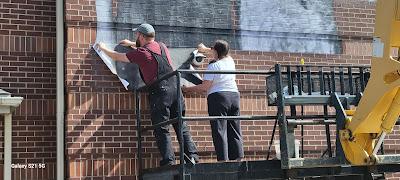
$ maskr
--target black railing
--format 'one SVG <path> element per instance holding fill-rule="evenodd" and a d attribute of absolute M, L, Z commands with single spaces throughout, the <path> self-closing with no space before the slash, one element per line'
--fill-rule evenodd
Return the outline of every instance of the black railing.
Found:
<path fill-rule="evenodd" d="M 277 116 L 241 116 L 183 117 L 181 104 L 178 103 L 178 109 L 179 113 L 176 118 L 157 124 L 146 127 L 142 127 L 140 109 L 140 98 L 139 93 L 145 91 L 151 87 L 151 85 L 135 90 L 136 102 L 137 127 L 138 143 L 138 158 L 139 178 L 142 179 L 143 172 L 142 159 L 142 133 L 163 126 L 178 122 L 179 128 L 177 135 L 181 140 L 179 144 L 179 156 L 180 160 L 179 169 L 179 175 L 181 179 L 185 179 L 185 170 L 183 136 L 181 127 L 184 121 L 200 121 L 224 119 L 225 120 L 275 120 L 275 124 L 268 151 L 268 158 L 276 126 L 279 124 L 280 132 L 281 164 L 283 169 L 290 169 L 290 164 L 289 159 L 294 156 L 290 152 L 294 143 L 294 139 L 293 126 L 301 125 L 302 150 L 302 154 L 304 149 L 303 144 L 303 125 L 325 125 L 327 142 L 329 157 L 332 157 L 332 152 L 329 124 L 335 124 L 336 115 L 328 115 L 328 106 L 332 105 L 329 101 L 329 94 L 340 92 L 340 98 L 346 99 L 343 102 L 348 102 L 347 106 L 352 105 L 356 105 L 359 99 L 359 95 L 364 89 L 369 77 L 369 67 L 363 66 L 299 66 L 281 65 L 277 64 L 271 71 L 218 71 L 196 70 L 177 70 L 166 75 L 157 80 L 152 84 L 156 84 L 164 80 L 176 76 L 177 78 L 177 93 L 178 101 L 181 102 L 181 83 L 180 78 L 182 73 L 217 74 L 241 74 L 262 75 L 266 75 L 266 94 L 269 105 L 277 106 Z M 323 105 L 323 114 L 311 115 L 304 115 L 304 105 L 316 105 Z M 298 115 L 296 111 L 296 105 L 301 105 L 301 113 Z M 290 115 L 286 115 L 285 106 L 290 106 Z"/>
<path fill-rule="evenodd" d="M 275 73 L 267 78 L 267 86 L 268 104 L 278 106 L 278 119 L 280 127 L 280 140 L 282 167 L 290 170 L 291 166 L 289 159 L 293 157 L 294 135 L 294 131 L 293 127 L 300 124 L 301 140 L 301 157 L 304 157 L 304 129 L 303 125 L 322 124 L 325 126 L 327 150 L 329 157 L 333 157 L 330 134 L 330 124 L 334 124 L 337 122 L 329 120 L 328 107 L 332 105 L 329 95 L 338 92 L 343 98 L 347 108 L 351 105 L 357 105 L 366 84 L 369 78 L 369 72 L 370 68 L 366 66 L 325 66 L 281 65 L 277 64 L 275 67 Z M 314 105 L 323 106 L 323 120 L 305 120 L 301 118 L 297 120 L 292 120 L 286 115 L 285 106 L 290 106 L 290 116 L 296 116 L 296 106 L 300 104 L 300 114 L 304 116 L 304 105 Z"/>
<path fill-rule="evenodd" d="M 242 116 L 228 117 L 224 116 L 202 117 L 182 117 L 182 108 L 180 103 L 178 103 L 178 117 L 161 123 L 155 124 L 151 126 L 142 128 L 141 126 L 140 109 L 140 98 L 139 93 L 147 90 L 152 87 L 152 85 L 156 84 L 166 79 L 176 76 L 177 78 L 177 101 L 181 103 L 181 96 L 179 95 L 181 92 L 181 82 L 180 78 L 182 73 L 189 73 L 212 74 L 241 74 L 264 75 L 273 74 L 273 72 L 259 71 L 220 71 L 198 70 L 180 70 L 180 69 L 173 72 L 167 74 L 162 77 L 154 82 L 150 85 L 140 88 L 135 91 L 136 101 L 137 126 L 138 136 L 138 160 L 139 178 L 141 179 L 143 174 L 142 159 L 142 133 L 162 126 L 169 125 L 174 123 L 178 123 L 179 130 L 177 134 L 181 140 L 179 144 L 179 150 L 180 166 L 179 170 L 181 179 L 185 179 L 185 174 L 184 150 L 182 128 L 181 128 L 184 121 L 200 121 L 221 119 L 230 120 L 271 120 L 277 118 L 274 116 Z M 316 118 L 315 117 L 308 117 L 302 117 L 305 118 Z"/>

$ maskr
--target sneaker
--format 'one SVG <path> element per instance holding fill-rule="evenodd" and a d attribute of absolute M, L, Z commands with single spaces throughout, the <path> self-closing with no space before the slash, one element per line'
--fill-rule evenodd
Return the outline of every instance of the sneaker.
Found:
<path fill-rule="evenodd" d="M 185 163 L 190 163 L 193 167 L 197 162 L 198 164 L 198 160 L 196 161 L 197 160 L 193 157 L 190 157 L 185 154 L 184 155 Z"/>
<path fill-rule="evenodd" d="M 196 155 L 190 156 L 191 158 L 192 159 L 196 162 L 194 163 L 199 163 L 199 157 L 196 153 Z"/>

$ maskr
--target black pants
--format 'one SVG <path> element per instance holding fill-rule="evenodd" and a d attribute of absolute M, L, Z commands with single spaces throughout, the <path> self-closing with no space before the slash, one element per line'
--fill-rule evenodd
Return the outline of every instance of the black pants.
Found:
<path fill-rule="evenodd" d="M 213 141 L 218 161 L 229 160 L 235 160 L 244 157 L 242 133 L 241 134 L 240 121 L 238 120 L 214 120 L 210 121 L 212 133 Z M 208 112 L 210 116 L 236 116 L 240 115 L 240 100 L 239 93 L 235 92 L 218 92 L 210 94 L 207 98 L 208 108 Z"/>
<path fill-rule="evenodd" d="M 175 84 L 168 85 L 168 82 L 161 82 L 159 88 L 152 89 L 149 94 L 150 107 L 152 124 L 157 124 L 177 117 L 179 112 L 177 106 L 178 106 L 177 95 Z M 160 166 L 171 164 L 174 164 L 175 159 L 174 152 L 172 148 L 171 137 L 169 131 L 170 125 L 166 125 L 155 129 L 154 132 L 159 150 L 163 159 L 160 162 Z M 191 157 L 198 161 L 197 149 L 193 141 L 187 126 L 184 122 L 182 129 L 184 145 L 185 154 Z M 184 104 L 184 100 L 182 94 L 180 94 L 181 98 L 181 106 L 184 114 L 185 105 Z M 179 130 L 178 127 L 178 123 L 174 123 L 173 127 L 177 135 Z M 181 139 L 177 136 L 180 143 Z"/>

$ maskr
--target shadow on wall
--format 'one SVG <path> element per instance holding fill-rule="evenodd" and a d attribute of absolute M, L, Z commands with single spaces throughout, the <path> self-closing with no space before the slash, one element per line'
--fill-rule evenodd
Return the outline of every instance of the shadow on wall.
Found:
<path fill-rule="evenodd" d="M 78 171 L 68 166 L 67 175 L 79 177 L 88 176 L 109 176 L 116 175 L 115 172 L 124 171 L 126 167 L 119 163 L 103 165 L 102 163 L 108 163 L 110 157 L 120 162 L 127 159 L 134 161 L 136 157 L 135 156 L 136 121 L 133 117 L 134 110 L 125 108 L 118 109 L 118 105 L 115 105 L 115 102 L 129 99 L 129 95 L 125 94 L 118 94 L 114 96 L 120 100 L 111 100 L 109 91 L 118 92 L 122 87 L 115 77 L 107 78 L 111 75 L 104 75 L 107 67 L 95 68 L 99 63 L 94 51 L 95 50 L 91 50 L 82 62 L 92 62 L 93 72 L 91 79 L 86 79 L 78 72 L 74 72 L 72 79 L 67 82 L 68 92 L 70 96 L 68 102 L 69 115 L 74 117 L 69 119 L 66 123 L 67 129 L 66 139 L 68 155 L 67 163 L 75 163 L 94 163 L 98 161 L 101 163 L 88 165 L 91 171 L 84 173 L 86 167 L 79 165 L 71 167 L 74 168 L 82 168 Z M 126 172 L 126 176 L 135 176 L 135 169 L 132 168 L 131 172 Z M 150 137 L 150 134 L 145 135 Z M 79 91 L 74 90 L 79 89 Z"/>
<path fill-rule="evenodd" d="M 99 160 L 99 164 L 91 164 L 92 172 L 87 173 L 101 172 L 106 176 L 112 176 L 121 169 L 121 171 L 127 171 L 122 163 L 117 163 L 104 165 L 100 163 L 111 161 L 110 158 L 114 161 L 136 161 L 136 150 L 137 146 L 136 141 L 137 136 L 136 125 L 136 116 L 134 113 L 134 99 L 131 93 L 114 93 L 123 91 L 119 81 L 109 71 L 105 65 L 101 63 L 99 58 L 94 50 L 90 48 L 90 51 L 83 62 L 86 68 L 89 62 L 91 67 L 93 67 L 91 78 L 87 79 L 82 75 L 83 71 L 72 72 L 73 77 L 67 81 L 66 87 L 69 95 L 68 102 L 69 116 L 71 116 L 66 123 L 67 129 L 67 139 L 68 163 L 92 163 Z M 143 146 L 150 152 L 148 157 L 143 157 L 146 161 L 146 166 L 155 166 L 158 162 L 158 152 L 153 144 L 154 140 L 153 136 L 151 132 L 146 132 L 143 134 L 144 140 Z M 92 175 L 83 173 L 72 169 L 67 169 L 67 175 L 80 177 Z M 147 116 L 147 108 L 143 108 L 142 113 L 143 125 L 147 126 L 151 124 Z M 147 105 L 145 94 L 140 95 L 142 100 L 141 105 L 143 107 Z M 134 167 L 132 167 L 130 172 L 126 172 L 126 176 L 136 176 Z M 93 176 L 104 176 L 101 174 L 93 174 Z M 119 97 L 113 100 L 110 96 Z M 73 168 L 84 168 L 78 165 Z M 130 62 L 128 66 L 133 65 Z M 124 75 L 132 75 L 128 73 Z M 134 162 L 133 166 L 137 165 Z M 67 168 L 72 168 L 68 165 Z"/>

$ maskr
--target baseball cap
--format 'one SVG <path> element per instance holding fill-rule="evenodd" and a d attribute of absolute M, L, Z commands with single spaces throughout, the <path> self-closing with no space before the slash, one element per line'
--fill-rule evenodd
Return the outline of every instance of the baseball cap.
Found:
<path fill-rule="evenodd" d="M 155 33 L 155 31 L 152 25 L 145 23 L 143 24 L 142 24 L 136 28 L 133 29 L 134 32 L 139 32 L 147 36 L 151 35 L 151 33 Z"/>

